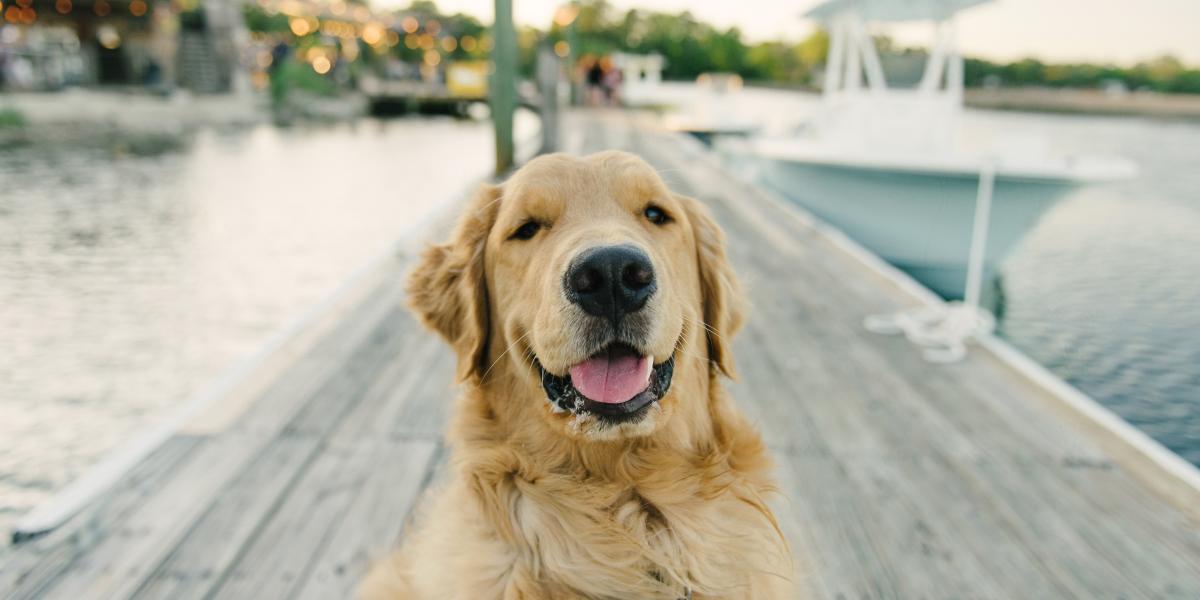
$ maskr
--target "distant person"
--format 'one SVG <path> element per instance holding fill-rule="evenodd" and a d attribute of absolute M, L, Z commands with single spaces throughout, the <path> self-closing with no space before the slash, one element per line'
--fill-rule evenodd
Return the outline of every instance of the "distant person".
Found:
<path fill-rule="evenodd" d="M 291 51 L 287 44 L 281 41 L 274 46 L 271 51 L 272 60 L 267 70 L 269 79 L 270 93 L 273 108 L 277 110 L 282 109 L 286 100 L 288 82 L 285 76 L 285 64 L 290 58 Z"/>
<path fill-rule="evenodd" d="M 605 103 L 610 106 L 620 106 L 620 88 L 623 80 L 623 76 L 620 70 L 616 68 L 610 57 L 604 57 L 601 62 L 602 75 L 601 82 L 604 95 Z"/>
<path fill-rule="evenodd" d="M 157 61 L 151 59 L 147 63 L 142 75 L 143 80 L 143 84 L 149 87 L 159 87 L 163 82 L 162 69 Z"/>
<path fill-rule="evenodd" d="M 586 68 L 587 105 L 592 106 L 599 106 L 602 104 L 604 95 L 603 88 L 604 70 L 599 60 L 590 59 L 590 64 Z"/>

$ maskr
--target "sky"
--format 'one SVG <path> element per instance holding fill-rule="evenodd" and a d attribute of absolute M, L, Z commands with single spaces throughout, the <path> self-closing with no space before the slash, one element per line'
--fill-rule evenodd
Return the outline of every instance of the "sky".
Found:
<path fill-rule="evenodd" d="M 1170 52 L 1190 64 L 1200 65 L 1200 0 L 997 0 L 959 14 L 960 45 L 966 55 L 1005 60 L 1033 56 L 1052 62 L 1082 61 L 1130 64 Z M 812 30 L 813 23 L 800 16 L 821 0 L 609 0 L 619 11 L 636 8 L 676 13 L 687 9 L 700 19 L 721 27 L 738 26 L 748 40 L 800 39 Z M 545 29 L 562 0 L 513 0 L 515 21 Z M 490 22 L 495 0 L 436 0 L 444 12 L 465 12 Z M 899 42 L 924 45 L 924 29 L 907 26 L 889 31 Z M 373 0 L 374 5 L 391 8 L 407 6 L 410 0 Z"/>

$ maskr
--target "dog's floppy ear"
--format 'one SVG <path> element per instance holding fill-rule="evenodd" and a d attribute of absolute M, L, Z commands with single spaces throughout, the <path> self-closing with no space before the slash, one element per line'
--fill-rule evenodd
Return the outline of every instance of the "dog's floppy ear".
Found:
<path fill-rule="evenodd" d="M 745 301 L 741 287 L 727 259 L 725 249 L 725 235 L 706 207 L 696 200 L 676 195 L 685 208 L 695 238 L 703 306 L 703 318 L 707 328 L 708 359 L 728 377 L 736 376 L 730 339 L 741 328 L 745 313 Z"/>
<path fill-rule="evenodd" d="M 447 243 L 428 247 L 408 279 L 407 289 L 410 305 L 426 326 L 440 334 L 458 354 L 458 375 L 461 380 L 482 377 L 486 368 L 488 336 L 490 331 L 489 310 L 484 262 L 484 251 L 488 235 L 496 218 L 501 192 L 501 187 L 488 185 L 482 187 L 466 208 L 456 225 Z"/>

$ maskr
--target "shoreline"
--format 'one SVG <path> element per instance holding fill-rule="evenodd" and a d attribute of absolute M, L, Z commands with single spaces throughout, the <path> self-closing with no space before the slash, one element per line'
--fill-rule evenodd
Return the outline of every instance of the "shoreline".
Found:
<path fill-rule="evenodd" d="M 994 89 L 972 88 L 965 90 L 964 104 L 970 108 L 1066 114 L 1088 114 L 1122 116 L 1138 116 L 1175 119 L 1200 119 L 1200 95 L 1190 94 L 1170 94 L 1136 91 L 1111 93 L 1098 90 L 1080 89 L 1026 88 L 1002 88 Z"/>
<path fill-rule="evenodd" d="M 1061 114 L 1084 114 L 1122 116 L 1135 116 L 1174 119 L 1200 119 L 1200 94 L 1172 94 L 1144 91 L 1106 92 L 1101 90 L 1039 87 L 1015 88 L 968 88 L 964 90 L 964 104 L 967 108 Z M 763 82 L 746 82 L 745 86 L 767 90 L 787 91 L 818 96 L 822 93 L 818 88 Z"/>
<path fill-rule="evenodd" d="M 136 90 L 72 88 L 54 92 L 0 92 L 0 114 L 7 113 L 9 122 L 0 124 L 0 145 L 58 142 L 77 143 L 88 140 L 136 139 L 179 140 L 201 128 L 236 129 L 279 121 L 273 113 L 268 98 L 260 93 L 203 95 L 180 92 L 169 95 L 158 95 Z M 359 95 L 324 98 L 297 93 L 290 121 L 333 122 L 348 120 L 365 115 L 366 100 Z"/>

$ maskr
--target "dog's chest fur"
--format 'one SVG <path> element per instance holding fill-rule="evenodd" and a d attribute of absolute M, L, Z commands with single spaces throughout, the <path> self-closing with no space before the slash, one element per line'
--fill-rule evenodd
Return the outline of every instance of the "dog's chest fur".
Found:
<path fill-rule="evenodd" d="M 483 503 L 484 522 L 511 552 L 512 563 L 533 580 L 563 587 L 559 594 L 577 594 L 591 598 L 628 597 L 677 599 L 694 592 L 696 597 L 741 597 L 751 583 L 748 574 L 777 569 L 782 547 L 768 513 L 761 504 L 759 492 L 737 476 L 728 465 L 712 464 L 709 469 L 667 461 L 635 474 L 638 486 L 604 479 L 543 472 L 525 465 L 509 469 L 482 468 L 471 473 L 472 486 Z"/>

